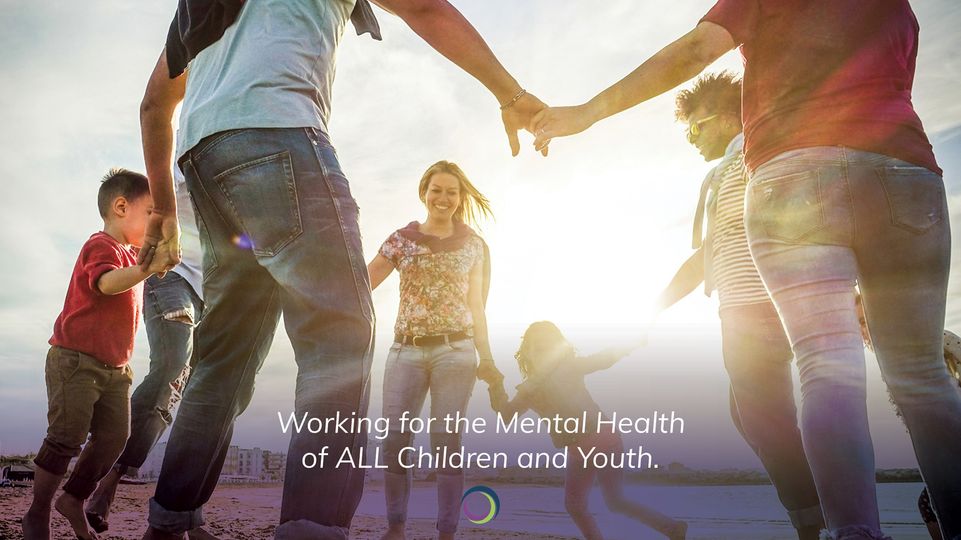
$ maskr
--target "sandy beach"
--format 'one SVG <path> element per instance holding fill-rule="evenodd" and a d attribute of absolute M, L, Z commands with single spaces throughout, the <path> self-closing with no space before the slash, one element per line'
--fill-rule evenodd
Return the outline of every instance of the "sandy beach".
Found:
<path fill-rule="evenodd" d="M 205 508 L 205 516 L 208 523 L 207 529 L 225 540 L 260 540 L 272 538 L 279 517 L 281 486 L 277 484 L 247 485 L 221 485 Z M 139 539 L 145 530 L 147 501 L 154 491 L 154 484 L 140 485 L 123 485 L 118 492 L 114 511 L 109 518 L 110 530 L 100 536 L 102 540 Z M 0 540 L 22 540 L 20 518 L 29 506 L 32 491 L 28 488 L 0 488 Z M 460 538 L 492 540 L 514 539 L 549 540 L 569 540 L 573 537 L 500 530 L 488 527 L 469 527 L 461 525 Z M 354 520 L 350 538 L 360 540 L 377 540 L 385 529 L 384 517 L 358 514 Z M 421 540 L 436 538 L 433 519 L 411 519 L 408 528 L 408 540 Z M 71 540 L 75 538 L 65 519 L 55 512 L 52 521 L 53 539 Z"/>

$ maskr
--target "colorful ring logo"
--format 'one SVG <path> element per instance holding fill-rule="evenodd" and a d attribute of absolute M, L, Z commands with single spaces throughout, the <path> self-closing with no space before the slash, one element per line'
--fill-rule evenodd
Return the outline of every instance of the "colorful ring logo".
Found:
<path fill-rule="evenodd" d="M 485 524 L 493 520 L 499 512 L 500 503 L 499 498 L 494 490 L 486 486 L 478 485 L 469 489 L 464 493 L 461 503 L 463 512 L 470 522 L 478 525 Z M 486 499 L 489 504 L 489 509 L 487 512 L 475 513 L 468 508 L 467 501 L 468 497 L 476 493 L 481 495 Z"/>

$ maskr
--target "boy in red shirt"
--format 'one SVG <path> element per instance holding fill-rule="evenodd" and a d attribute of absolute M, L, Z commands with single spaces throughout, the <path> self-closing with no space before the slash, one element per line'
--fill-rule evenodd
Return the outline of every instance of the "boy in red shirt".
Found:
<path fill-rule="evenodd" d="M 45 374 L 48 398 L 48 432 L 34 461 L 36 465 L 33 502 L 22 521 L 25 540 L 49 539 L 51 503 L 72 457 L 80 456 L 62 494 L 53 505 L 70 523 L 79 539 L 95 539 L 84 514 L 83 503 L 123 450 L 129 431 L 129 392 L 132 381 L 132 371 L 128 364 L 133 347 L 142 301 L 142 282 L 153 273 L 162 270 L 167 261 L 153 261 L 146 270 L 137 264 L 137 247 L 142 244 L 147 220 L 153 208 L 147 177 L 123 169 L 111 170 L 103 181 L 98 194 L 98 204 L 105 228 L 90 237 L 82 248 L 74 268 L 62 311 L 55 324 L 46 363 Z"/>

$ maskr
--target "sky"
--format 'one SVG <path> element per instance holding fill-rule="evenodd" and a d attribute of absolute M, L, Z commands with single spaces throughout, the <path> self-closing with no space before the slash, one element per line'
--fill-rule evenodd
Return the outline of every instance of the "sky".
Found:
<path fill-rule="evenodd" d="M 576 138 L 554 141 L 548 159 L 532 153 L 527 135 L 521 156 L 511 158 L 495 101 L 481 85 L 434 52 L 397 19 L 379 10 L 385 41 L 355 36 L 348 26 L 339 54 L 330 132 L 360 207 L 365 251 L 370 258 L 390 232 L 425 214 L 415 188 L 425 167 L 442 158 L 457 162 L 492 202 L 497 220 L 483 223 L 482 232 L 492 248 L 493 278 L 488 311 L 496 358 L 510 385 L 521 381 L 511 356 L 527 323 L 543 319 L 553 320 L 587 353 L 632 337 L 658 291 L 689 254 L 690 225 L 700 182 L 709 167 L 685 141 L 682 127 L 673 120 L 673 92 L 599 124 Z M 44 355 L 76 256 L 84 240 L 101 226 L 94 202 L 100 177 L 113 165 L 143 170 L 137 109 L 176 3 L 172 0 L 145 3 L 107 0 L 29 2 L 0 0 L 3 83 L 0 87 L 0 169 L 7 191 L 0 199 L 0 250 L 7 262 L 0 271 L 0 453 L 36 451 L 45 432 Z M 617 80 L 665 44 L 689 30 L 712 4 L 712 0 L 658 1 L 455 0 L 454 4 L 477 26 L 501 61 L 527 89 L 550 104 L 578 104 Z M 602 407 L 640 416 L 654 409 L 678 411 L 688 419 L 688 434 L 651 441 L 663 460 L 710 468 L 759 466 L 727 418 L 727 380 L 721 363 L 716 301 L 696 293 L 665 314 L 653 330 L 648 347 L 589 381 Z M 961 76 L 961 5 L 955 0 L 914 1 L 922 30 L 914 105 L 942 155 L 954 224 L 961 213 L 960 104 L 956 98 Z M 256 397 L 234 431 L 237 444 L 283 450 L 275 413 L 290 410 L 295 370 L 289 341 L 280 331 L 258 380 Z M 869 357 L 870 411 L 879 467 L 914 466 L 909 441 L 889 407 L 873 359 Z M 378 318 L 371 412 L 379 412 L 384 360 L 397 308 L 397 277 L 392 275 L 373 295 Z M 141 331 L 132 362 L 138 383 L 146 372 L 148 351 Z M 961 288 L 952 279 L 948 323 L 961 326 Z M 469 408 L 472 414 L 488 415 L 484 387 L 478 384 Z M 740 56 L 730 52 L 709 69 L 740 70 Z M 472 445 L 493 448 L 504 441 L 466 439 Z M 544 435 L 517 444 L 550 446 Z M 692 440 L 711 440 L 709 451 Z"/>

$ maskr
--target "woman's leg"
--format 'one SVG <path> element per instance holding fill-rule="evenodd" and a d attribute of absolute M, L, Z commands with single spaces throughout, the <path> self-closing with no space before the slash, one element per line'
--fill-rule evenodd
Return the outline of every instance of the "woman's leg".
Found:
<path fill-rule="evenodd" d="M 884 379 L 910 433 L 917 459 L 945 538 L 961 538 L 961 421 L 961 396 L 944 363 L 944 331 L 945 304 L 950 261 L 950 239 L 949 216 L 942 178 L 934 172 L 891 158 L 870 154 L 885 161 L 852 162 L 849 166 L 851 181 L 860 183 L 860 196 L 856 202 L 859 229 L 856 246 L 861 274 L 860 282 L 867 323 Z M 864 153 L 852 152 L 852 159 Z"/>
<path fill-rule="evenodd" d="M 421 348 L 401 345 L 396 343 L 391 347 L 386 364 L 383 389 L 383 416 L 389 420 L 389 430 L 383 444 L 385 462 L 387 466 L 385 473 L 385 488 L 386 510 L 389 530 L 383 539 L 403 539 L 412 477 L 411 469 L 403 467 L 398 457 L 402 448 L 412 445 L 413 437 L 409 431 L 400 432 L 400 418 L 407 411 L 409 417 L 419 416 L 427 393 L 429 378 L 426 368 L 424 352 Z"/>
<path fill-rule="evenodd" d="M 461 433 L 456 429 L 449 432 L 445 429 L 444 417 L 459 415 L 463 417 L 476 380 L 477 354 L 472 340 L 463 340 L 430 348 L 430 373 L 431 417 L 436 419 L 430 435 L 432 449 L 446 449 L 448 454 L 461 450 Z M 437 469 L 437 491 L 438 503 L 437 526 L 441 538 L 452 538 L 457 529 L 460 513 L 460 503 L 464 488 L 464 469 L 447 467 Z"/>
<path fill-rule="evenodd" d="M 753 255 L 759 271 L 777 307 L 799 365 L 802 396 L 802 438 L 821 501 L 826 524 L 836 539 L 884 538 L 880 530 L 874 479 L 874 454 L 867 419 L 864 355 L 854 303 L 854 286 L 858 272 L 858 260 L 851 246 L 855 227 L 843 150 L 834 147 L 805 149 L 784 154 L 757 169 L 748 186 L 746 224 Z"/>

